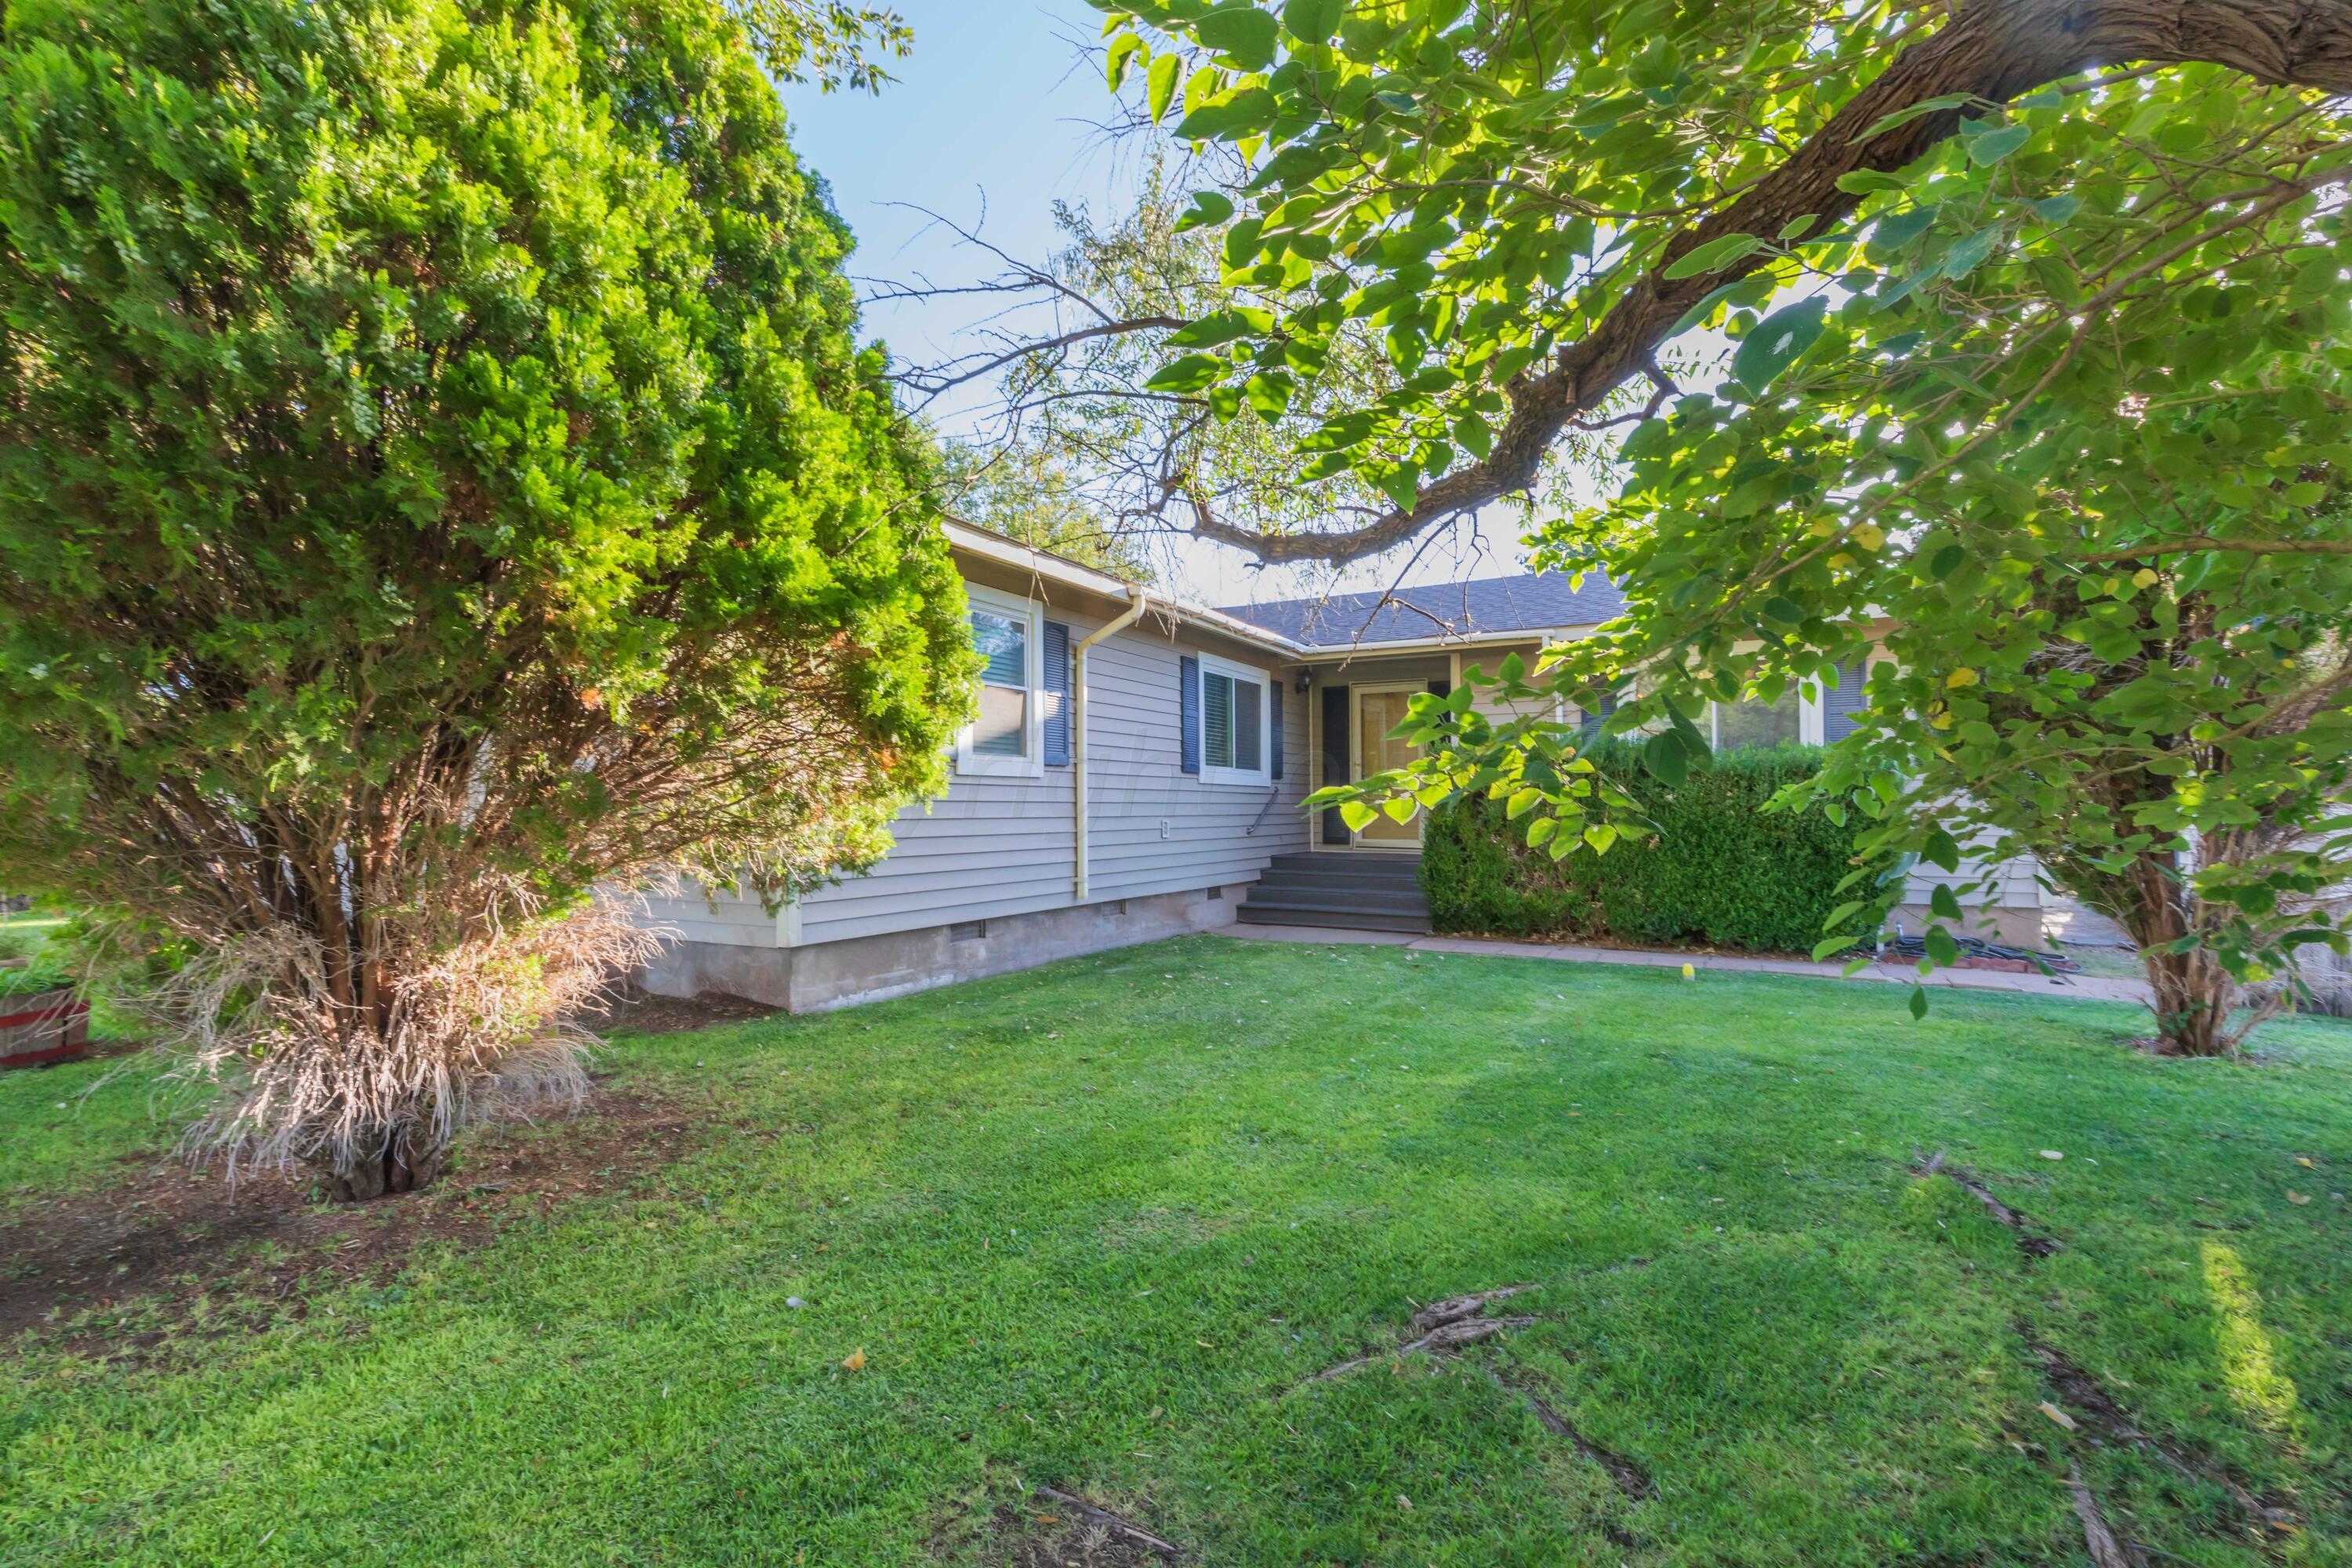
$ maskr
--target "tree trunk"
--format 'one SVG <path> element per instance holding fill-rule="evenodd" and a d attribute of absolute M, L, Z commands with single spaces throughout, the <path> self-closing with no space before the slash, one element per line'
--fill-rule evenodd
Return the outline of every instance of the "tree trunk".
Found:
<path fill-rule="evenodd" d="M 2211 951 L 2200 945 L 2183 952 L 2167 950 L 2193 931 L 2192 897 L 2181 875 L 2177 855 L 2139 854 L 2122 875 L 2101 871 L 2060 876 L 2084 901 L 2119 922 L 2133 938 L 2153 992 L 2158 1039 L 2162 1055 L 2210 1058 L 2226 1053 L 2232 1042 L 2226 1027 L 2236 984 Z"/>
<path fill-rule="evenodd" d="M 2210 952 L 2200 948 L 2184 953 L 2163 952 L 2143 943 L 2141 958 L 2155 994 L 2155 1011 L 2163 1054 L 2188 1057 L 2209 1057 L 2223 1054 L 2229 1043 L 2225 1025 L 2234 983 Z"/>
<path fill-rule="evenodd" d="M 425 1187 L 438 1175 L 446 1150 L 446 1146 L 423 1147 L 421 1130 L 415 1122 L 404 1122 L 388 1130 L 375 1147 L 379 1152 L 355 1160 L 346 1168 L 331 1168 L 324 1173 L 330 1197 L 340 1203 L 365 1202 L 381 1196 L 395 1195 Z"/>

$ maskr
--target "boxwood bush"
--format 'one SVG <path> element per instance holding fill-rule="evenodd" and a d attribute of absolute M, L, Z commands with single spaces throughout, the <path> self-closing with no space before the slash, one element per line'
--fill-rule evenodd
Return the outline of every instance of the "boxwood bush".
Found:
<path fill-rule="evenodd" d="M 1824 919 L 1858 893 L 1835 889 L 1856 863 L 1854 842 L 1864 825 L 1857 816 L 1837 825 L 1820 808 L 1767 813 L 1763 806 L 1784 786 L 1811 776 L 1821 764 L 1819 749 L 1792 746 L 1729 752 L 1672 789 L 1643 773 L 1631 752 L 1611 742 L 1594 752 L 1595 760 L 1622 778 L 1632 778 L 1657 833 L 1631 832 L 1603 856 L 1583 848 L 1557 862 L 1524 844 L 1524 823 L 1507 822 L 1501 801 L 1460 800 L 1433 814 L 1426 826 L 1421 875 L 1434 925 L 1444 931 L 1602 940 L 1639 944 L 1694 944 L 1769 952 L 1808 952 L 1824 935 Z"/>

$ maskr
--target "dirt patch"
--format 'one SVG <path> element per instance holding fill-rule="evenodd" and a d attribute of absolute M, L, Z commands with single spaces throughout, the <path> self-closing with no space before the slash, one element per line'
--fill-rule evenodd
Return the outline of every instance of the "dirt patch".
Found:
<path fill-rule="evenodd" d="M 634 987 L 624 987 L 609 998 L 605 1010 L 580 1021 L 595 1033 L 620 1032 L 648 1035 L 692 1032 L 771 1016 L 782 1010 L 759 1002 L 720 992 L 706 991 L 689 999 L 662 996 Z"/>
<path fill-rule="evenodd" d="M 321 1203 L 313 1178 L 271 1172 L 247 1173 L 231 1191 L 221 1171 L 163 1161 L 106 1188 L 26 1205 L 0 1238 L 0 1341 L 31 1330 L 57 1331 L 81 1353 L 139 1355 L 173 1331 L 255 1330 L 285 1316 L 299 1317 L 315 1290 L 350 1280 L 391 1276 L 423 1240 L 482 1243 L 519 1216 L 546 1214 L 573 1198 L 621 1190 L 641 1174 L 667 1164 L 705 1138 L 712 1119 L 700 1108 L 631 1089 L 600 1093 L 580 1113 L 547 1124 L 481 1130 L 462 1140 L 448 1173 L 425 1191 L 352 1206 Z M 200 1294 L 210 1303 L 200 1321 L 189 1298 Z"/>
<path fill-rule="evenodd" d="M 980 1531 L 976 1552 L 970 1524 L 935 1542 L 934 1555 L 941 1559 L 971 1560 L 993 1568 L 1164 1568 L 1180 1558 L 1134 1540 L 1109 1524 L 1047 1498 L 1039 1497 L 998 1508 Z"/>

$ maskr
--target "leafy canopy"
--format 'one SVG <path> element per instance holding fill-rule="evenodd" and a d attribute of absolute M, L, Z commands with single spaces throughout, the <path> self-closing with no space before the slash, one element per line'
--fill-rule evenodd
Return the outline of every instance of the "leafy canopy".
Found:
<path fill-rule="evenodd" d="M 2141 9 L 1995 0 L 1953 11 L 1623 0 L 1587 6 L 1298 0 L 1278 6 L 1107 3 L 1114 78 L 1142 68 L 1180 137 L 1231 145 L 1245 173 L 1193 203 L 1222 240 L 1226 278 L 1281 293 L 1264 322 L 1160 370 L 1159 387 L 1231 385 L 1349 330 L 1378 329 L 1399 382 L 1385 396 L 1324 420 L 1296 455 L 1302 480 L 1348 473 L 1380 488 L 1390 510 L 1281 531 L 1203 518 L 1195 530 L 1272 560 L 1345 560 L 1394 547 L 1466 508 L 1531 490 L 1569 432 L 1622 429 L 1613 499 L 1537 521 L 1546 560 L 1565 570 L 1607 569 L 1627 595 L 1629 620 L 1510 684 L 1572 698 L 1632 684 L 1612 728 L 1646 732 L 1644 762 L 1669 782 L 1707 758 L 1693 720 L 1706 701 L 1827 682 L 1881 644 L 1864 728 L 1822 775 L 1820 795 L 1886 823 L 1867 848 L 1914 847 L 1947 863 L 2032 850 L 2053 874 L 2248 979 L 2342 931 L 2328 913 L 2347 759 L 2347 317 L 2348 120 L 2352 20 L 2336 8 L 2191 0 L 2182 26 L 2158 30 Z M 1357 793 L 1430 805 L 1463 789 L 1501 793 L 1556 853 L 1607 847 L 1612 797 L 1566 730 L 1532 721 L 1482 739 L 1433 700 L 1413 721 L 1429 761 Z"/>

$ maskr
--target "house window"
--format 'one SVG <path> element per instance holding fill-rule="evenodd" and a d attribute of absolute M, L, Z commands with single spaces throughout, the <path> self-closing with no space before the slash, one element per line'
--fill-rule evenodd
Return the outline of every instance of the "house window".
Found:
<path fill-rule="evenodd" d="M 1796 684 L 1790 683 L 1776 702 L 1767 703 L 1752 693 L 1734 703 L 1715 702 L 1710 708 L 1710 743 L 1716 752 L 1795 742 L 1801 738 L 1801 697 Z"/>
<path fill-rule="evenodd" d="M 959 739 L 957 766 L 961 773 L 1032 774 L 1040 773 L 1038 622 L 1036 607 L 1029 602 L 975 586 L 968 590 L 971 605 L 970 622 L 975 649 L 983 660 L 976 717 Z"/>
<path fill-rule="evenodd" d="M 1203 656 L 1201 672 L 1202 755 L 1204 781 L 1261 785 L 1269 782 L 1267 763 L 1270 744 L 1267 730 L 1266 676 L 1262 672 Z"/>

